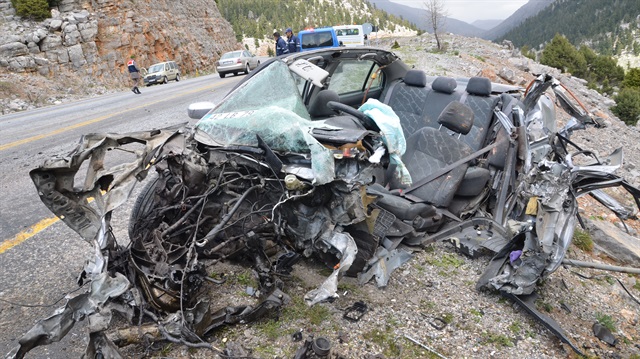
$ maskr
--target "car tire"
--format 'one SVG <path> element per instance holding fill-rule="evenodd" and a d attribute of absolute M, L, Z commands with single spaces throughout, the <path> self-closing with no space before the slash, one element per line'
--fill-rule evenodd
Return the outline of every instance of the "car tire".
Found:
<path fill-rule="evenodd" d="M 132 208 L 129 221 L 128 232 L 130 238 L 133 238 L 139 230 L 139 221 L 140 219 L 148 216 L 151 212 L 153 208 L 154 202 L 155 189 L 159 181 L 159 177 L 153 178 L 143 187 Z"/>
<path fill-rule="evenodd" d="M 226 74 L 224 73 L 219 73 L 220 78 L 224 78 Z"/>
<path fill-rule="evenodd" d="M 245 74 L 249 74 L 250 70 L 250 66 L 248 62 L 245 67 Z"/>
<path fill-rule="evenodd" d="M 164 76 L 162 82 L 163 84 L 167 84 L 168 83 L 168 79 L 167 76 Z"/>
<path fill-rule="evenodd" d="M 179 73 L 177 74 L 176 75 L 175 81 L 178 82 L 180 81 L 180 74 Z"/>

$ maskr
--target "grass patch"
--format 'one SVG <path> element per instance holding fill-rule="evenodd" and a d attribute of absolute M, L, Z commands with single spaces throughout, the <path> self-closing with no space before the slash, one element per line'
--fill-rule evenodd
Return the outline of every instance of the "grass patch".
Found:
<path fill-rule="evenodd" d="M 235 282 L 243 286 L 255 286 L 256 282 L 252 276 L 250 271 L 243 271 L 245 272 L 241 272 L 236 276 L 235 281 Z"/>
<path fill-rule="evenodd" d="M 640 291 L 640 280 L 637 280 L 636 278 L 636 282 L 633 287 L 633 288 L 639 291 Z"/>
<path fill-rule="evenodd" d="M 260 345 L 252 349 L 257 355 L 258 353 L 258 357 L 265 358 L 272 358 L 276 356 L 276 350 L 274 346 L 269 344 L 263 344 L 265 345 Z"/>
<path fill-rule="evenodd" d="M 264 320 L 256 323 L 255 328 L 269 339 L 274 340 L 278 338 L 282 332 L 280 322 L 274 319 L 270 319 L 268 320 Z"/>
<path fill-rule="evenodd" d="M 573 244 L 580 249 L 586 252 L 592 252 L 594 247 L 594 243 L 592 238 L 589 232 L 578 228 L 576 228 L 573 237 Z"/>
<path fill-rule="evenodd" d="M 522 330 L 522 325 L 519 320 L 515 320 L 508 328 L 512 333 L 517 334 Z"/>
<path fill-rule="evenodd" d="M 550 314 L 553 309 L 553 306 L 545 301 L 539 300 L 537 302 L 536 300 L 536 305 L 539 310 L 542 310 Z"/>
<path fill-rule="evenodd" d="M 386 325 L 384 331 L 379 329 L 374 329 L 370 331 L 363 334 L 363 338 L 372 343 L 376 344 L 383 349 L 383 354 L 387 357 L 394 358 L 399 357 L 402 352 L 402 346 L 397 343 L 395 336 L 390 326 Z"/>
<path fill-rule="evenodd" d="M 447 324 L 449 324 L 453 322 L 454 317 L 452 313 L 447 312 L 442 315 L 442 320 Z"/>
<path fill-rule="evenodd" d="M 289 306 L 283 307 L 282 320 L 286 322 L 290 322 L 298 320 L 304 320 L 313 325 L 318 325 L 324 322 L 330 318 L 331 314 L 327 307 L 319 304 L 309 307 L 300 296 L 292 297 L 292 301 Z"/>
<path fill-rule="evenodd" d="M 426 309 L 430 311 L 434 310 L 437 306 L 437 305 L 434 301 L 424 300 L 426 299 L 421 299 L 420 303 L 420 307 L 424 309 Z"/>
<path fill-rule="evenodd" d="M 613 333 L 617 331 L 615 324 L 615 320 L 609 315 L 600 313 L 596 313 L 596 319 L 600 324 L 608 329 Z"/>
<path fill-rule="evenodd" d="M 496 344 L 505 347 L 512 347 L 515 345 L 514 344 L 510 338 L 506 336 L 501 334 L 491 333 L 483 333 L 482 335 L 484 343 L 489 344 Z"/>
<path fill-rule="evenodd" d="M 470 55 L 473 57 L 482 62 L 486 62 L 486 59 L 483 57 L 482 56 L 473 54 L 474 55 Z"/>
<path fill-rule="evenodd" d="M 440 258 L 435 258 L 431 257 L 426 259 L 427 262 L 432 265 L 439 268 L 446 269 L 458 268 L 464 264 L 464 260 L 460 259 L 457 255 L 453 254 L 446 253 L 439 257 Z"/>
<path fill-rule="evenodd" d="M 481 317 L 485 314 L 480 310 L 478 310 L 473 308 L 468 311 L 473 315 L 479 317 Z"/>

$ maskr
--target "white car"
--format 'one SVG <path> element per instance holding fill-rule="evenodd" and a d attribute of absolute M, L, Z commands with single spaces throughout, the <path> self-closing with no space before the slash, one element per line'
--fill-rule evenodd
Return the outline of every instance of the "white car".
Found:
<path fill-rule="evenodd" d="M 224 78 L 226 74 L 231 73 L 237 76 L 239 72 L 243 72 L 246 74 L 260 65 L 259 59 L 248 51 L 244 50 L 237 50 L 239 51 L 234 51 L 223 54 L 217 63 L 216 70 L 219 74 L 221 78 Z"/>

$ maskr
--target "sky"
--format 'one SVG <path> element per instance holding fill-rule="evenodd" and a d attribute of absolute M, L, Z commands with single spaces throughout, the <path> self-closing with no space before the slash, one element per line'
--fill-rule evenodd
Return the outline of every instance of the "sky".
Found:
<path fill-rule="evenodd" d="M 504 20 L 530 0 L 444 0 L 446 10 L 448 14 L 448 17 L 471 23 L 477 20 Z M 427 0 L 390 0 L 390 1 L 418 8 L 424 8 L 424 4 Z"/>

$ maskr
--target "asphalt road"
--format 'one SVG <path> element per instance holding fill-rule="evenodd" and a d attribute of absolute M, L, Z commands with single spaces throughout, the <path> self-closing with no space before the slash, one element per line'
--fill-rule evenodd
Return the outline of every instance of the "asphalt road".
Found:
<path fill-rule="evenodd" d="M 167 84 L 141 88 L 142 94 L 137 96 L 131 92 L 122 92 L 0 117 L 0 247 L 0 357 L 17 345 L 17 339 L 38 320 L 49 315 L 65 301 L 51 305 L 76 288 L 76 279 L 91 248 L 78 235 L 56 219 L 40 200 L 27 173 L 54 155 L 66 154 L 73 150 L 81 135 L 87 133 L 113 132 L 122 133 L 166 127 L 186 122 L 195 123 L 185 114 L 189 103 L 204 101 L 218 102 L 243 76 L 233 76 L 221 79 L 215 74 Z M 88 337 L 81 322 L 61 342 L 35 349 L 27 355 L 32 358 L 73 358 L 82 356 Z M 133 202 L 131 199 L 114 217 L 112 222 L 116 238 L 126 236 L 126 220 Z"/>

